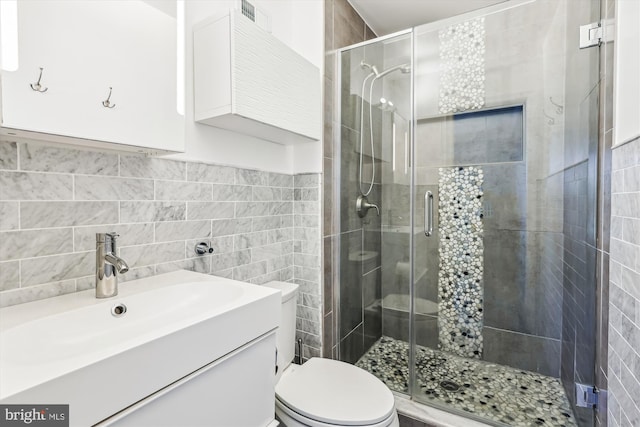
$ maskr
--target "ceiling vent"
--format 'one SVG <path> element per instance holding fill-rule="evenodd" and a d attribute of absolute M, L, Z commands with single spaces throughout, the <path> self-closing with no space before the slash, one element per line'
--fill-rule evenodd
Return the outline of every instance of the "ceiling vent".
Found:
<path fill-rule="evenodd" d="M 246 0 L 241 0 L 241 8 L 242 14 L 251 20 L 255 22 L 255 8 L 251 3 Z"/>
<path fill-rule="evenodd" d="M 271 33 L 271 20 L 269 15 L 262 10 L 255 7 L 252 3 L 247 0 L 238 0 L 238 7 L 243 15 L 258 25 L 259 27 L 268 32 Z"/>

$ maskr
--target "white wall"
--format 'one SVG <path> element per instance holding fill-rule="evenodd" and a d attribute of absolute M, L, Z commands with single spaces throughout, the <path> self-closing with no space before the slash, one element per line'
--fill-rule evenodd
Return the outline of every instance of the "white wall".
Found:
<path fill-rule="evenodd" d="M 616 7 L 617 22 L 615 44 L 616 48 L 614 92 L 614 145 L 624 143 L 640 136 L 640 30 L 639 26 L 640 20 L 640 0 L 618 0 Z"/>
<path fill-rule="evenodd" d="M 273 172 L 288 173 L 322 172 L 322 145 L 320 141 L 291 146 L 280 145 L 244 135 L 194 122 L 193 91 L 193 48 L 192 25 L 212 15 L 219 14 L 235 6 L 234 0 L 190 0 L 185 2 L 186 40 L 186 153 L 170 156 L 177 159 L 205 161 Z M 322 0 L 254 0 L 253 5 L 271 15 L 272 34 L 323 71 L 324 47 L 324 27 L 323 20 L 324 8 Z M 322 105 L 318 105 L 318 120 L 322 121 Z"/>

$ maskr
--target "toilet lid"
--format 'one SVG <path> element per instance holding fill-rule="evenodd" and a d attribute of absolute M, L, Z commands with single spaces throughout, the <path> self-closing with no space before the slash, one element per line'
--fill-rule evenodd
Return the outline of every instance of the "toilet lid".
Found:
<path fill-rule="evenodd" d="M 375 424 L 388 418 L 394 412 L 394 398 L 392 393 L 381 381 L 371 374 L 350 364 L 334 360 L 318 358 L 313 358 L 301 366 L 296 366 L 293 371 L 282 376 L 276 387 L 276 395 L 279 400 L 293 411 L 311 419 L 327 423 L 352 426 Z"/>

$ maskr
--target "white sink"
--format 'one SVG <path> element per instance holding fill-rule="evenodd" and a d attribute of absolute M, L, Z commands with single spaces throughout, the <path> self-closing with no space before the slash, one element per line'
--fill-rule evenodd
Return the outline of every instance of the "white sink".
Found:
<path fill-rule="evenodd" d="M 92 425 L 121 410 L 169 384 L 276 328 L 279 320 L 280 298 L 277 290 L 183 270 L 139 280 L 121 283 L 118 296 L 104 300 L 96 299 L 92 290 L 6 308 L 0 310 L 0 403 L 53 403 L 69 404 L 74 425 Z M 117 317 L 112 311 L 121 311 L 122 305 L 127 309 Z"/>

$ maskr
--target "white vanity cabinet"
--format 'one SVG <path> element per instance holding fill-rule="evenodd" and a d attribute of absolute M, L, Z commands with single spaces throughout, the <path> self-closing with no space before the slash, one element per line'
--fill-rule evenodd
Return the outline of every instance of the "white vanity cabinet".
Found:
<path fill-rule="evenodd" d="M 274 349 L 277 343 L 274 331 L 206 366 L 137 403 L 99 424 L 95 427 L 139 427 L 218 426 L 233 427 L 260 426 L 264 427 L 273 425 L 275 401 L 274 382 Z"/>
<path fill-rule="evenodd" d="M 18 30 L 18 68 L 14 71 L 2 70 L 2 134 L 67 143 L 103 146 L 120 150 L 150 152 L 184 152 L 184 115 L 178 115 L 176 2 L 114 1 L 105 0 L 87 1 L 19 0 L 17 4 Z M 40 67 L 42 71 L 39 91 L 31 87 L 40 77 Z"/>

